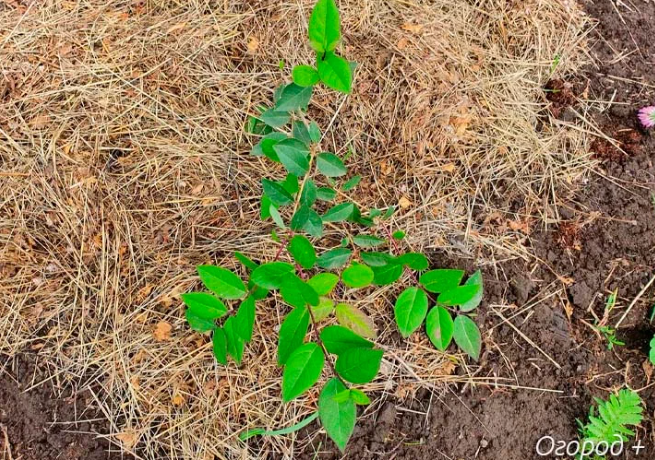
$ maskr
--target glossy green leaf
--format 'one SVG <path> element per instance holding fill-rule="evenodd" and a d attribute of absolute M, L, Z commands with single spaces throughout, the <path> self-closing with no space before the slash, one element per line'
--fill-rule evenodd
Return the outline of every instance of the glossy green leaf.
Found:
<path fill-rule="evenodd" d="M 327 211 L 323 217 L 323 221 L 328 222 L 339 222 L 347 220 L 352 216 L 354 211 L 355 207 L 353 203 L 343 203 L 334 206 Z"/>
<path fill-rule="evenodd" d="M 370 266 L 375 267 L 381 267 L 393 262 L 396 260 L 392 255 L 388 253 L 378 252 L 361 252 L 360 256 L 365 263 Z"/>
<path fill-rule="evenodd" d="M 237 260 L 246 268 L 249 270 L 253 270 L 253 269 L 257 268 L 258 264 L 244 254 L 238 251 L 235 251 L 234 255 Z"/>
<path fill-rule="evenodd" d="M 320 338 L 328 352 L 338 355 L 351 348 L 373 348 L 374 344 L 351 331 L 351 330 L 341 326 L 334 325 L 323 328 L 320 334 Z"/>
<path fill-rule="evenodd" d="M 274 128 L 278 128 L 282 127 L 288 123 L 290 119 L 290 114 L 284 111 L 280 111 L 274 108 L 271 108 L 259 115 L 259 119 L 265 123 L 265 124 Z"/>
<path fill-rule="evenodd" d="M 397 258 L 398 262 L 403 264 L 413 270 L 420 271 L 426 270 L 429 266 L 429 262 L 427 258 L 423 254 L 410 252 L 402 255 Z"/>
<path fill-rule="evenodd" d="M 279 142 L 273 146 L 273 148 L 280 161 L 285 167 L 289 173 L 299 177 L 303 176 L 308 172 L 309 168 L 308 151 L 306 146 L 300 141 L 294 138 L 290 138 Z"/>
<path fill-rule="evenodd" d="M 227 352 L 235 361 L 237 365 L 241 365 L 244 349 L 244 343 L 237 330 L 235 322 L 235 317 L 231 316 L 225 322 L 223 328 L 225 334 L 227 345 Z"/>
<path fill-rule="evenodd" d="M 481 285 L 464 285 L 442 292 L 437 299 L 437 303 L 446 306 L 455 306 L 471 302 L 477 295 L 481 289 Z"/>
<path fill-rule="evenodd" d="M 211 330 L 215 328 L 215 324 L 214 319 L 205 318 L 198 316 L 194 315 L 191 309 L 187 309 L 185 312 L 185 317 L 190 327 L 195 331 L 203 333 Z"/>
<path fill-rule="evenodd" d="M 269 208 L 269 213 L 271 217 L 275 223 L 279 228 L 283 230 L 287 228 L 282 217 L 275 205 L 271 204 Z"/>
<path fill-rule="evenodd" d="M 453 329 L 453 336 L 456 343 L 461 349 L 476 361 L 479 359 L 481 348 L 481 334 L 475 322 L 465 315 L 460 315 L 455 318 Z"/>
<path fill-rule="evenodd" d="M 347 173 L 347 169 L 343 163 L 341 159 L 334 154 L 329 152 L 322 152 L 317 155 L 316 162 L 318 170 L 320 173 L 328 177 L 339 177 L 344 175 Z"/>
<path fill-rule="evenodd" d="M 312 209 L 309 206 L 301 205 L 292 218 L 290 225 L 293 230 L 300 231 L 304 231 L 314 237 L 320 237 L 323 232 L 323 222 L 320 216 Z"/>
<path fill-rule="evenodd" d="M 310 306 L 311 311 L 315 321 L 320 321 L 326 318 L 331 315 L 334 310 L 335 303 L 330 299 L 326 297 L 320 297 L 318 306 Z"/>
<path fill-rule="evenodd" d="M 370 248 L 379 246 L 385 243 L 385 239 L 372 235 L 356 235 L 353 239 L 354 244 L 360 247 L 366 248 Z"/>
<path fill-rule="evenodd" d="M 458 286 L 464 275 L 464 270 L 448 269 L 438 269 L 429 271 L 421 275 L 419 279 L 420 284 L 422 284 L 427 291 L 435 293 L 440 293 L 454 288 Z"/>
<path fill-rule="evenodd" d="M 356 406 L 354 401 L 350 397 L 347 401 L 339 402 L 335 401 L 334 397 L 338 394 L 346 390 L 346 388 L 340 380 L 335 377 L 328 381 L 319 396 L 318 407 L 320 420 L 328 435 L 335 443 L 339 449 L 343 452 L 354 429 L 356 418 Z"/>
<path fill-rule="evenodd" d="M 227 341 L 225 333 L 222 328 L 216 328 L 213 333 L 212 341 L 213 349 L 213 353 L 217 361 L 223 365 L 227 365 Z"/>
<path fill-rule="evenodd" d="M 352 76 L 350 67 L 345 59 L 329 51 L 322 60 L 318 60 L 317 66 L 319 75 L 322 82 L 327 86 L 337 91 L 344 93 L 350 93 L 352 82 Z"/>
<path fill-rule="evenodd" d="M 300 203 L 303 205 L 311 208 L 316 201 L 317 197 L 317 188 L 315 182 L 311 180 L 307 180 L 304 186 L 301 194 Z"/>
<path fill-rule="evenodd" d="M 295 84 L 302 87 L 309 87 L 314 85 L 318 83 L 320 79 L 318 72 L 314 67 L 307 65 L 298 65 L 293 68 L 292 73 L 292 78 Z"/>
<path fill-rule="evenodd" d="M 223 317 L 227 312 L 227 308 L 224 303 L 212 295 L 204 292 L 193 292 L 191 293 L 186 293 L 181 295 L 181 298 L 193 315 L 210 320 L 214 320 Z"/>
<path fill-rule="evenodd" d="M 327 187 L 321 187 L 317 189 L 317 197 L 319 200 L 326 201 L 330 201 L 334 200 L 336 196 L 336 192 L 334 189 Z"/>
<path fill-rule="evenodd" d="M 293 202 L 293 198 L 289 192 L 285 188 L 279 184 L 273 181 L 266 179 L 262 179 L 262 185 L 264 193 L 270 200 L 274 205 L 281 206 L 290 204 Z"/>
<path fill-rule="evenodd" d="M 359 348 L 349 348 L 339 355 L 335 364 L 335 369 L 342 378 L 347 381 L 356 384 L 363 384 L 372 381 L 378 373 L 383 354 L 382 350 L 358 347 Z"/>
<path fill-rule="evenodd" d="M 398 280 L 403 274 L 403 266 L 393 261 L 386 265 L 377 267 L 373 266 L 372 269 L 374 273 L 374 284 L 381 286 L 391 284 Z"/>
<path fill-rule="evenodd" d="M 341 188 L 345 192 L 349 191 L 356 187 L 360 182 L 361 180 L 361 176 L 359 175 L 355 175 L 357 176 L 354 176 L 343 184 Z"/>
<path fill-rule="evenodd" d="M 318 143 L 321 139 L 321 132 L 319 126 L 313 121 L 311 121 L 309 127 L 309 132 L 310 138 L 314 143 Z"/>
<path fill-rule="evenodd" d="M 235 316 L 235 327 L 240 337 L 244 342 L 248 343 L 252 338 L 256 313 L 256 305 L 254 297 L 249 296 L 240 305 Z"/>
<path fill-rule="evenodd" d="M 336 307 L 336 313 L 337 319 L 340 325 L 349 329 L 358 335 L 366 338 L 375 339 L 377 335 L 374 322 L 360 310 L 350 305 L 343 303 L 339 303 Z"/>
<path fill-rule="evenodd" d="M 296 235 L 289 241 L 288 249 L 295 261 L 302 267 L 306 269 L 310 269 L 313 268 L 317 258 L 315 250 L 311 242 L 303 235 Z"/>
<path fill-rule="evenodd" d="M 324 296 L 330 293 L 334 288 L 337 284 L 339 280 L 338 276 L 332 273 L 319 273 L 310 278 L 307 282 L 316 292 L 320 296 Z"/>
<path fill-rule="evenodd" d="M 354 388 L 353 388 L 351 389 L 350 390 L 351 394 L 350 396 L 353 401 L 358 405 L 369 405 L 371 401 L 370 400 L 368 396 L 362 391 L 358 389 Z"/>
<path fill-rule="evenodd" d="M 426 318 L 426 333 L 434 346 L 441 351 L 445 351 L 448 347 L 452 339 L 454 327 L 454 323 L 449 311 L 443 307 L 437 306 L 430 310 Z"/>
<path fill-rule="evenodd" d="M 299 396 L 313 386 L 318 380 L 324 367 L 325 357 L 320 347 L 315 343 L 307 343 L 294 350 L 288 359 L 284 367 L 282 381 L 282 393 L 284 402 L 288 402 Z"/>
<path fill-rule="evenodd" d="M 292 174 L 287 174 L 284 181 L 278 183 L 291 195 L 296 194 L 299 190 L 299 186 L 298 177 Z"/>
<path fill-rule="evenodd" d="M 334 0 L 319 0 L 316 4 L 309 19 L 308 34 L 311 46 L 318 53 L 323 53 L 334 50 L 339 42 L 341 37 L 340 26 L 339 12 Z"/>
<path fill-rule="evenodd" d="M 317 260 L 317 265 L 322 268 L 330 270 L 343 267 L 348 261 L 352 253 L 351 249 L 343 248 L 336 248 L 327 251 L 319 256 Z"/>
<path fill-rule="evenodd" d="M 479 285 L 480 287 L 476 294 L 468 301 L 464 302 L 459 305 L 459 309 L 464 312 L 468 312 L 473 310 L 477 308 L 480 304 L 483 298 L 484 292 L 483 279 L 481 270 L 477 270 L 474 274 L 469 277 L 465 283 L 465 285 Z"/>
<path fill-rule="evenodd" d="M 279 99 L 276 104 L 275 111 L 282 111 L 307 110 L 309 102 L 311 98 L 313 90 L 311 86 L 304 87 L 293 83 L 286 85 Z"/>
<path fill-rule="evenodd" d="M 254 270 L 251 275 L 251 278 L 255 284 L 267 289 L 279 289 L 286 275 L 295 272 L 293 265 L 283 262 L 270 262 L 261 265 Z"/>
<path fill-rule="evenodd" d="M 374 274 L 371 268 L 365 265 L 354 262 L 349 267 L 344 270 L 341 276 L 344 284 L 349 287 L 354 288 L 362 288 L 368 286 L 373 282 Z"/>
<path fill-rule="evenodd" d="M 280 326 L 278 341 L 278 365 L 284 365 L 291 354 L 294 350 L 301 346 L 303 342 L 308 329 L 310 318 L 307 308 L 296 308 L 289 313 Z"/>
<path fill-rule="evenodd" d="M 305 307 L 305 305 L 318 305 L 319 301 L 319 296 L 310 285 L 301 280 L 299 277 L 294 274 L 288 274 L 281 283 L 280 293 L 282 297 L 289 305 L 300 308 Z"/>
<path fill-rule="evenodd" d="M 419 328 L 422 324 L 426 316 L 428 307 L 428 301 L 426 293 L 421 289 L 414 287 L 409 287 L 402 292 L 397 299 L 395 305 L 394 312 L 397 325 L 402 336 L 406 338 Z"/>
<path fill-rule="evenodd" d="M 239 299 L 244 297 L 246 293 L 246 287 L 239 277 L 231 271 L 220 267 L 209 265 L 202 265 L 197 267 L 198 273 L 201 280 L 206 287 L 219 297 L 227 299 Z"/>

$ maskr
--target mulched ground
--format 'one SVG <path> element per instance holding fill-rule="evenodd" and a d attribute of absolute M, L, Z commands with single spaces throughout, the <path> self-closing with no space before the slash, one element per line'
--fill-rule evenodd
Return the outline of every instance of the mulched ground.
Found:
<path fill-rule="evenodd" d="M 606 295 L 618 287 L 620 307 L 626 307 L 651 277 L 655 266 L 655 140 L 636 125 L 635 110 L 642 105 L 655 102 L 655 51 L 651 43 L 655 30 L 655 3 L 639 1 L 634 6 L 615 8 L 610 0 L 584 2 L 590 15 L 600 20 L 598 31 L 607 41 L 599 40 L 593 50 L 603 64 L 588 71 L 588 81 L 553 82 L 547 87 L 555 115 L 565 120 L 577 94 L 587 91 L 598 100 L 619 102 L 595 120 L 606 134 L 619 140 L 625 154 L 606 141 L 595 141 L 593 148 L 606 174 L 594 176 L 579 194 L 563 194 L 557 212 L 567 220 L 561 226 L 531 235 L 532 244 L 543 263 L 521 264 L 513 262 L 487 274 L 487 297 L 480 316 L 482 331 L 492 331 L 491 341 L 486 343 L 479 377 L 512 379 L 501 382 L 526 387 L 517 391 L 503 387 L 454 387 L 443 396 L 424 391 L 410 404 L 388 400 L 381 409 L 360 421 L 346 455 L 354 459 L 452 459 L 523 460 L 536 457 L 535 442 L 546 434 L 562 440 L 576 439 L 576 418 L 585 418 L 593 396 L 606 397 L 609 391 L 627 384 L 637 390 L 651 384 L 650 369 L 646 364 L 648 343 L 655 330 L 648 321 L 649 308 L 654 302 L 652 289 L 638 302 L 617 335 L 627 345 L 610 350 L 590 326 L 595 316 L 602 317 Z M 29 357 L 21 357 L 0 375 L 0 459 L 30 460 L 122 458 L 117 454 L 107 452 L 108 444 L 89 433 L 109 431 L 87 392 L 60 397 L 48 383 L 28 393 L 23 392 L 33 378 L 45 375 Z M 651 419 L 638 430 L 638 438 L 648 446 L 641 459 L 655 456 L 654 427 Z M 333 445 L 325 439 L 316 440 L 320 458 L 338 458 Z M 650 415 L 655 409 L 652 388 L 641 391 Z M 623 310 L 616 310 L 609 324 L 615 324 Z M 614 62 L 620 51 L 627 51 L 627 57 Z M 507 325 L 498 313 L 513 324 Z M 542 350 L 527 342 L 526 337 Z M 72 423 L 76 420 L 97 420 Z"/>

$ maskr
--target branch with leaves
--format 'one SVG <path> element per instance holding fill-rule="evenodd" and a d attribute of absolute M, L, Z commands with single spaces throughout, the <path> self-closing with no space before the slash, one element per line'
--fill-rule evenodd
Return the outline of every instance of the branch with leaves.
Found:
<path fill-rule="evenodd" d="M 276 226 L 271 238 L 280 246 L 275 259 L 260 264 L 240 253 L 234 253 L 248 275 L 247 284 L 233 271 L 217 266 L 198 266 L 198 275 L 209 292 L 184 293 L 181 298 L 187 306 L 186 318 L 191 328 L 199 332 L 212 332 L 213 352 L 219 364 L 228 365 L 229 356 L 240 366 L 246 344 L 252 340 L 256 314 L 256 301 L 277 294 L 291 309 L 280 325 L 277 350 L 278 364 L 283 367 L 281 392 L 284 403 L 297 398 L 318 382 L 326 365 L 333 376 L 321 390 L 318 402 L 318 418 L 332 440 L 343 451 L 354 429 L 358 405 L 369 404 L 369 397 L 356 386 L 371 382 L 378 373 L 384 352 L 374 342 L 377 337 L 374 322 L 360 309 L 343 300 L 360 289 L 397 283 L 408 269 L 419 285 L 408 287 L 398 296 L 394 309 L 395 319 L 402 337 L 407 338 L 425 324 L 426 333 L 436 348 L 445 352 L 453 339 L 462 350 L 477 361 L 482 340 L 478 327 L 468 315 L 477 308 L 483 298 L 483 282 L 479 270 L 463 283 L 464 270 L 443 269 L 429 270 L 429 260 L 421 253 L 400 251 L 405 233 L 385 227 L 389 239 L 374 234 L 374 228 L 393 216 L 394 208 L 362 210 L 352 201 L 334 202 L 358 185 L 361 176 L 350 177 L 343 159 L 333 153 L 320 150 L 321 132 L 317 123 L 303 121 L 315 87 L 319 82 L 342 93 L 350 93 L 355 65 L 335 53 L 341 39 L 339 12 L 333 0 L 319 0 L 309 19 L 309 41 L 316 54 L 316 66 L 300 65 L 292 69 L 293 82 L 275 89 L 273 107 L 263 107 L 258 115 L 249 118 L 246 128 L 249 133 L 261 137 L 250 153 L 282 164 L 288 173 L 283 179 L 262 178 L 261 219 L 271 219 Z M 361 231 L 343 238 L 341 245 L 318 254 L 314 243 L 323 236 L 325 224 L 346 224 Z M 316 418 L 314 414 L 291 427 L 271 432 L 259 428 L 241 434 L 242 440 L 257 435 L 285 434 L 305 426 Z M 239 301 L 237 311 L 230 316 L 224 301 Z M 338 324 L 323 326 L 334 315 Z M 221 327 L 215 323 L 224 318 Z M 291 122 L 291 131 L 284 130 Z"/>

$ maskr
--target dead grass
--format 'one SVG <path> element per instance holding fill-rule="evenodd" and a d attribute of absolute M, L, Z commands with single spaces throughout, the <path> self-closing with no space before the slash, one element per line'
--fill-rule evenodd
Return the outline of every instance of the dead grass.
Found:
<path fill-rule="evenodd" d="M 111 422 L 111 441 L 143 458 L 292 458 L 304 445 L 293 436 L 261 439 L 250 452 L 236 437 L 242 428 L 287 426 L 315 409 L 316 390 L 296 402 L 281 405 L 274 344 L 269 342 L 286 308 L 273 301 L 259 309 L 256 333 L 242 368 L 215 366 L 207 339 L 187 330 L 178 294 L 195 286 L 194 265 L 207 262 L 231 265 L 233 250 L 271 258 L 276 249 L 258 218 L 259 180 L 271 165 L 247 155 L 250 145 L 241 128 L 246 114 L 271 97 L 273 88 L 287 76 L 289 66 L 312 59 L 303 35 L 312 1 L 210 1 L 160 2 L 43 0 L 27 4 L 12 0 L 0 7 L 0 352 L 10 354 L 29 349 L 51 364 L 53 378 L 99 383 L 98 402 Z M 577 184 L 591 164 L 583 132 L 550 120 L 541 88 L 550 77 L 555 56 L 560 55 L 559 76 L 578 70 L 585 59 L 584 31 L 587 22 L 573 2 L 550 0 L 472 2 L 465 0 L 403 1 L 341 0 L 345 30 L 345 54 L 360 63 L 354 94 L 347 99 L 324 90 L 317 94 L 311 114 L 328 133 L 323 146 L 342 154 L 350 144 L 355 153 L 350 162 L 364 178 L 356 199 L 364 206 L 401 205 L 395 224 L 409 233 L 409 243 L 418 250 L 440 249 L 455 257 L 476 259 L 479 264 L 528 255 L 523 243 L 533 228 L 556 221 L 557 190 Z M 424 338 L 393 346 L 390 301 L 385 290 L 361 299 L 359 305 L 377 320 L 381 342 L 389 348 L 380 378 L 369 386 L 382 396 L 364 414 L 369 417 L 386 397 L 410 397 L 418 386 L 450 381 L 457 358 L 434 351 Z M 165 327 L 155 335 L 159 323 L 173 325 L 169 336 Z M 280 59 L 286 60 L 287 70 L 277 68 Z"/>

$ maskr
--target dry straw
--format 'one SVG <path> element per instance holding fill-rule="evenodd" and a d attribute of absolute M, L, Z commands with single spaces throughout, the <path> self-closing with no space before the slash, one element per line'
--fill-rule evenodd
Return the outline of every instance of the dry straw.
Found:
<path fill-rule="evenodd" d="M 27 349 L 49 364 L 53 382 L 94 386 L 97 402 L 109 419 L 113 446 L 135 452 L 142 458 L 292 458 L 309 440 L 292 436 L 261 439 L 249 451 L 236 439 L 240 429 L 256 426 L 275 428 L 295 422 L 315 409 L 316 393 L 282 406 L 274 345 L 268 342 L 286 309 L 273 300 L 259 310 L 255 336 L 241 368 L 216 366 L 206 337 L 193 333 L 185 326 L 179 294 L 197 285 L 194 266 L 205 262 L 226 264 L 235 248 L 253 256 L 275 252 L 257 216 L 260 179 L 266 170 L 262 160 L 247 155 L 251 144 L 242 131 L 245 115 L 271 99 L 273 88 L 288 77 L 290 66 L 312 60 L 303 34 L 312 1 L 118 1 L 8 0 L 0 8 L 0 352 L 8 356 Z M 455 257 L 477 258 L 479 263 L 527 255 L 524 243 L 531 228 L 557 218 L 550 209 L 561 189 L 576 184 L 590 166 L 582 132 L 550 121 L 542 89 L 558 60 L 557 74 L 575 72 L 584 62 L 586 19 L 573 3 L 556 0 L 421 1 L 341 0 L 346 56 L 360 63 L 353 96 L 346 98 L 324 90 L 317 95 L 311 114 L 328 134 L 322 147 L 343 154 L 351 148 L 350 162 L 364 178 L 355 199 L 364 207 L 400 204 L 395 220 L 416 250 L 439 249 Z M 369 386 L 381 396 L 366 412 L 369 417 L 386 397 L 410 397 L 419 386 L 449 383 L 458 357 L 438 353 L 423 338 L 394 343 L 390 300 L 384 291 L 361 299 L 358 305 L 376 319 L 381 343 L 388 348 L 380 378 Z"/>

